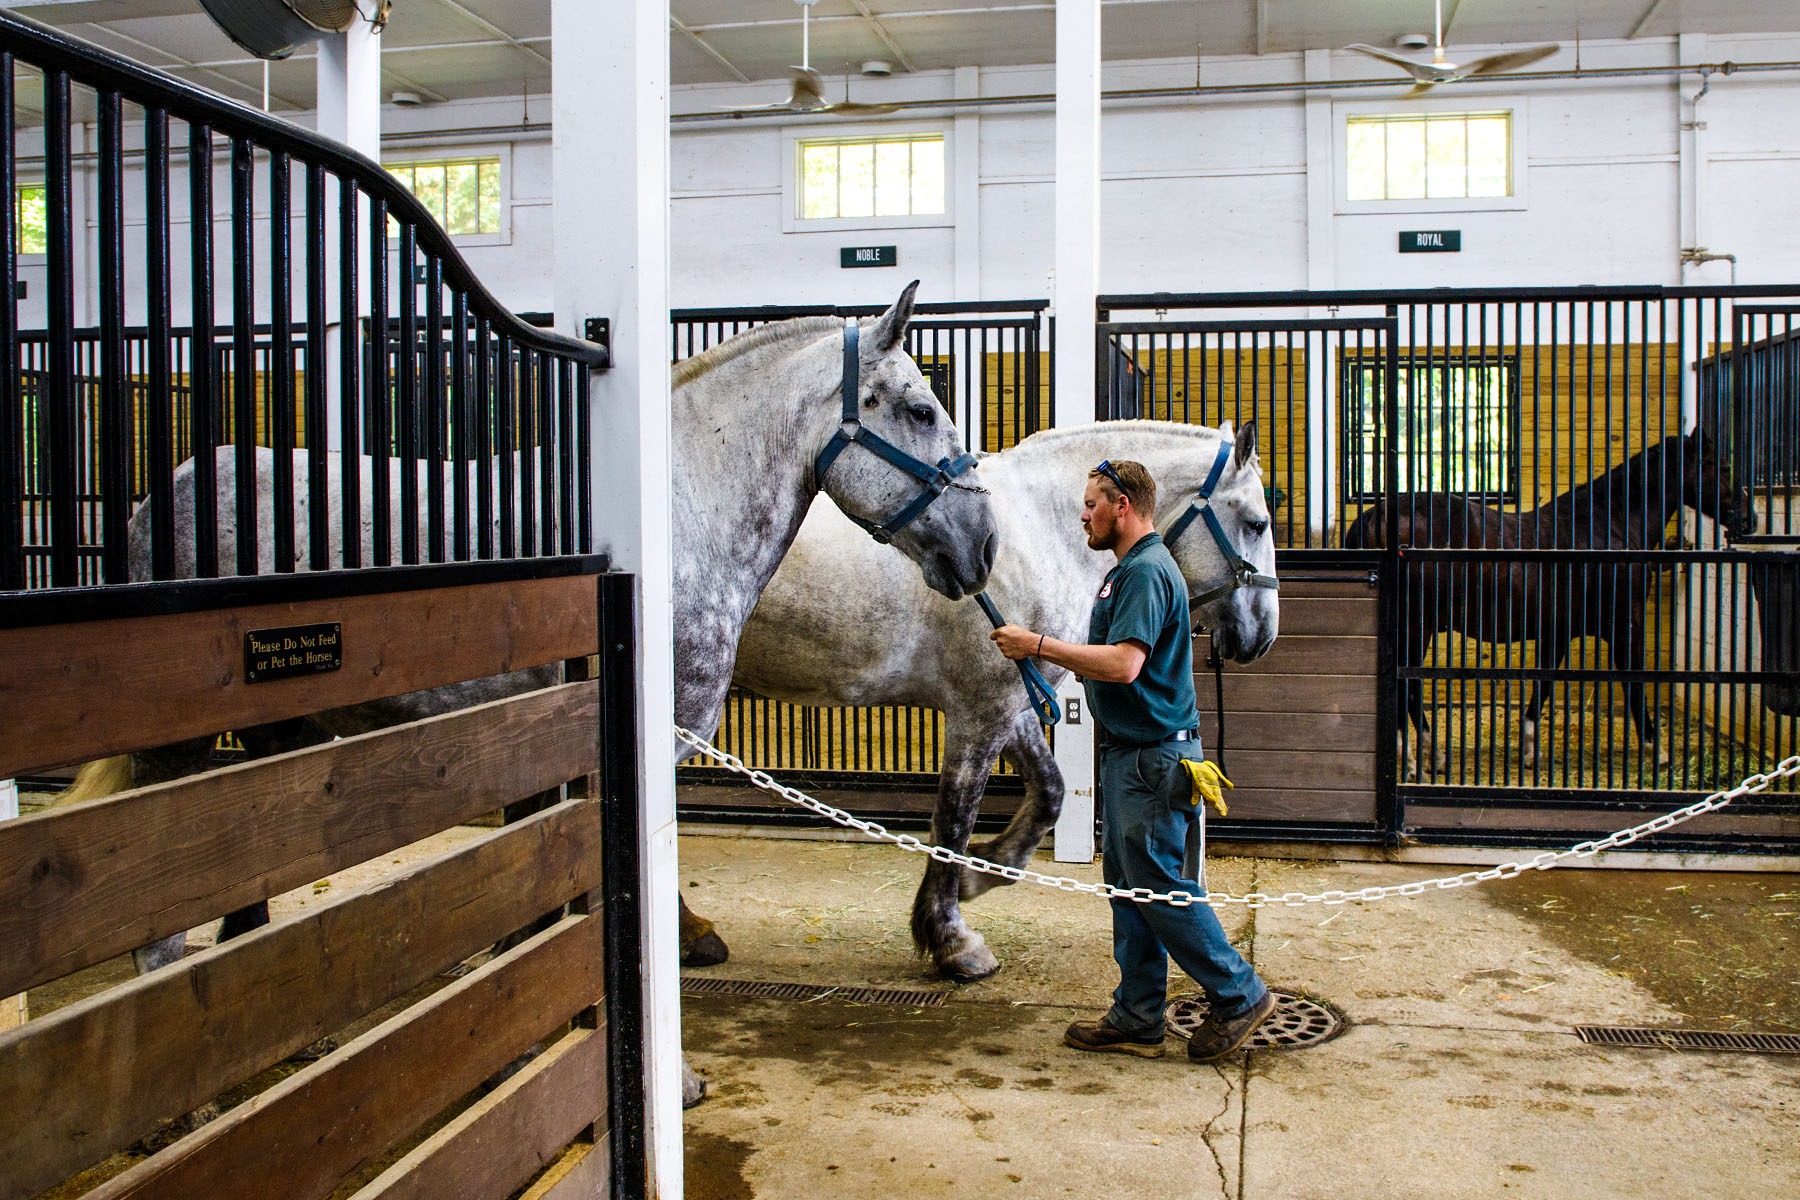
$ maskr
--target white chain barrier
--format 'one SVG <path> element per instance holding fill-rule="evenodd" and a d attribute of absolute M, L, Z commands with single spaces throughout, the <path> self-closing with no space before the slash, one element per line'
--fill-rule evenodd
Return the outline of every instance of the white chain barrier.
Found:
<path fill-rule="evenodd" d="M 1088 883 L 960 854 L 904 833 L 892 833 L 878 823 L 864 820 L 785 785 L 682 727 L 675 726 L 676 736 L 695 750 L 746 778 L 755 786 L 774 793 L 837 824 L 942 862 L 1014 881 L 1027 881 L 1060 890 L 1146 904 L 1161 902 L 1182 908 L 1199 902 L 1211 905 L 1279 906 L 1336 905 L 1423 894 L 1516 877 L 1530 870 L 1548 870 L 1569 859 L 1584 859 L 1674 827 L 1697 816 L 1724 808 L 1737 799 L 1761 792 L 1783 778 L 1800 775 L 1800 755 L 1789 756 L 1767 773 L 1751 774 L 1732 789 L 1712 793 L 1704 799 L 1632 827 L 1558 851 L 1540 853 L 1528 860 L 1427 880 L 1346 891 L 1229 894 L 1211 891 L 1198 895 L 1187 892 L 1158 893 L 1146 888 L 1122 889 L 1102 883 Z"/>

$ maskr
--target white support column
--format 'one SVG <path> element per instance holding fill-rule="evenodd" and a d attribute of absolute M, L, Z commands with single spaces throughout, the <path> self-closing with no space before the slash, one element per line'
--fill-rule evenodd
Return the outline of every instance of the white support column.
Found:
<path fill-rule="evenodd" d="M 954 248 L 954 298 L 958 301 L 976 301 L 982 299 L 980 268 L 981 233 L 980 186 L 980 116 L 972 111 L 956 114 L 953 123 L 953 205 L 955 216 Z M 954 94 L 957 99 L 978 99 L 980 92 L 980 69 L 969 67 L 954 71 Z"/>
<path fill-rule="evenodd" d="M 359 19 L 343 34 L 328 34 L 320 40 L 317 58 L 317 132 L 380 162 L 381 34 Z M 341 420 L 341 344 L 338 330 L 344 317 L 339 310 L 339 265 L 334 255 L 326 256 L 327 316 L 325 377 L 328 448 L 342 449 Z M 328 202 L 336 212 L 336 190 L 328 188 Z"/>
<path fill-rule="evenodd" d="M 1094 419 L 1096 368 L 1094 325 L 1099 282 L 1101 25 L 1099 0 L 1060 0 L 1056 6 L 1055 249 L 1053 300 L 1059 323 L 1056 362 L 1057 426 L 1086 424 Z M 1055 828 L 1054 851 L 1057 862 L 1091 861 L 1094 855 L 1095 765 L 1092 722 L 1083 699 L 1079 705 L 1081 724 L 1066 723 L 1057 730 L 1056 758 L 1066 786 L 1064 807 Z M 1063 704 L 1083 696 L 1079 685 L 1070 677 L 1058 690 Z"/>
<path fill-rule="evenodd" d="M 1305 150 L 1307 221 L 1307 287 L 1311 290 L 1330 290 L 1336 286 L 1334 225 L 1335 219 L 1335 138 L 1330 93 L 1309 93 L 1305 101 Z M 1335 522 L 1336 474 L 1336 417 L 1337 373 L 1331 362 L 1322 360 L 1305 364 L 1312 380 L 1305 392 L 1308 398 L 1308 460 L 1311 464 L 1306 519 L 1313 534 L 1322 538 Z M 1304 78 L 1309 82 L 1323 82 L 1331 79 L 1331 51 L 1310 49 L 1304 53 Z M 1322 317 L 1329 314 L 1315 310 L 1311 316 Z"/>
<path fill-rule="evenodd" d="M 1679 241 L 1676 272 L 1678 285 L 1708 283 L 1701 271 L 1704 264 L 1691 265 L 1679 263 L 1679 250 L 1704 246 L 1705 154 L 1706 100 L 1699 100 L 1707 82 L 1697 74 L 1677 76 Z M 1682 431 L 1691 430 L 1698 422 L 1697 372 L 1685 366 L 1681 373 Z M 1678 61 L 1683 65 L 1697 65 L 1707 61 L 1707 36 L 1703 33 L 1678 35 Z M 1694 338 L 1690 362 L 1697 363 L 1704 355 L 1704 338 Z M 1682 522 L 1684 528 L 1696 518 L 1684 511 Z"/>
<path fill-rule="evenodd" d="M 644 902 L 645 1062 L 649 1088 L 650 1195 L 673 1198 L 682 1195 L 682 1150 L 673 703 L 670 495 L 671 470 L 668 344 L 668 3 L 613 6 L 612 21 L 597 27 L 591 0 L 552 0 L 554 252 L 553 279 L 557 329 L 580 337 L 585 317 L 610 317 L 613 369 L 593 376 L 590 416 L 599 539 L 617 568 L 638 576 L 640 792 L 644 850 L 640 891 Z"/>
<path fill-rule="evenodd" d="M 317 131 L 379 162 L 380 152 L 380 76 L 381 34 L 359 19 L 346 33 L 325 35 L 319 43 L 317 59 Z"/>

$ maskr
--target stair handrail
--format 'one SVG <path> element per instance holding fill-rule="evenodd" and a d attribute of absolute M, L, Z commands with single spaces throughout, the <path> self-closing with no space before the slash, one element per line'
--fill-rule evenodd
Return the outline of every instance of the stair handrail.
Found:
<path fill-rule="evenodd" d="M 36 68 L 66 73 L 71 80 L 101 91 L 115 92 L 143 108 L 158 108 L 179 119 L 321 167 L 385 202 L 390 213 L 414 225 L 421 249 L 442 263 L 446 285 L 469 296 L 471 310 L 490 322 L 496 331 L 524 346 L 600 370 L 611 366 L 607 347 L 528 325 L 489 292 L 427 208 L 380 164 L 348 146 L 275 116 L 259 111 L 11 11 L 0 9 L 0 52 Z"/>

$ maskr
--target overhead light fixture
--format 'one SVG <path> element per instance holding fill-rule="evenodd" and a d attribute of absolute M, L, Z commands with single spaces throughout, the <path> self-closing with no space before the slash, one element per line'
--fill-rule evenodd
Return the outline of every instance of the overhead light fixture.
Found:
<path fill-rule="evenodd" d="M 423 103 L 423 99 L 417 92 L 406 90 L 395 90 L 390 95 L 390 101 L 393 105 L 408 107 L 418 106 Z"/>
<path fill-rule="evenodd" d="M 892 64 L 885 60 L 865 60 L 861 65 L 861 74 L 868 77 L 886 77 L 891 75 L 893 70 Z"/>
<path fill-rule="evenodd" d="M 1394 44 L 1397 48 L 1405 50 L 1418 50 L 1428 48 L 1433 44 L 1430 35 L 1423 33 L 1404 33 L 1395 37 Z"/>
<path fill-rule="evenodd" d="M 288 58 L 298 48 L 316 40 L 324 34 L 346 30 L 360 16 L 355 0 L 200 0 L 201 6 L 218 26 L 235 42 L 259 58 L 270 59 Z"/>

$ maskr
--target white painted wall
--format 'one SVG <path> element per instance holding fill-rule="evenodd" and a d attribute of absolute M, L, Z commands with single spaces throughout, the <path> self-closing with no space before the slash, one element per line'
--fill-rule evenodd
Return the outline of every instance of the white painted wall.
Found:
<path fill-rule="evenodd" d="M 1307 101 L 1297 94 L 1148 103 L 1108 102 L 1103 119 L 1102 291 L 1211 290 L 1519 284 L 1726 282 L 1727 263 L 1681 269 L 1680 85 L 1674 77 L 1536 84 L 1525 95 L 1526 208 L 1500 211 L 1355 214 L 1320 204 L 1309 221 L 1309 182 L 1330 201 L 1338 167 L 1330 141 L 1307 136 Z M 701 128 L 677 125 L 673 140 L 673 302 L 680 305 L 879 300 L 917 276 L 927 297 L 952 295 L 957 281 L 956 239 L 939 230 L 783 233 L 780 132 L 772 121 Z M 1800 280 L 1800 230 L 1783 198 L 1800 185 L 1800 73 L 1715 75 L 1706 101 L 1700 243 L 1738 256 L 1741 283 Z M 984 299 L 1046 295 L 1052 231 L 1053 114 L 1046 108 L 999 108 L 936 123 L 959 138 L 979 130 L 979 292 Z M 1295 81 L 1302 77 L 1302 55 L 1204 59 L 1198 73 L 1205 84 Z M 1583 44 L 1582 67 L 1671 65 L 1678 59 L 1673 39 Z M 1800 38 L 1714 37 L 1701 43 L 1704 61 L 1800 59 Z M 1193 60 L 1107 65 L 1106 88 L 1191 86 L 1197 71 Z M 852 83 L 857 100 L 952 95 L 950 75 Z M 980 94 L 1051 93 L 1055 78 L 1048 67 L 980 71 Z M 677 90 L 677 113 L 767 101 L 766 86 Z M 1400 256 L 1395 234 L 1408 228 L 1460 228 L 1461 254 Z M 836 247 L 875 241 L 898 246 L 900 265 L 892 270 L 839 270 Z M 1339 104 L 1399 97 L 1395 90 L 1334 93 L 1322 99 L 1328 121 L 1342 121 Z M 1367 78 L 1375 69 L 1357 56 L 1324 55 L 1332 78 Z M 1503 82 L 1441 89 L 1438 95 L 1469 100 L 1521 93 Z M 1543 64 L 1543 70 L 1574 67 L 1572 48 Z"/>
<path fill-rule="evenodd" d="M 1308 137 L 1308 100 L 1299 93 L 1105 104 L 1102 121 L 1102 292 L 1612 283 L 1727 283 L 1729 264 L 1679 267 L 1684 228 L 1697 214 L 1699 245 L 1738 255 L 1739 282 L 1800 282 L 1800 228 L 1788 198 L 1800 193 L 1800 73 L 1714 75 L 1701 112 L 1698 213 L 1683 214 L 1683 92 L 1698 91 L 1697 77 L 1540 83 L 1524 93 L 1527 207 L 1502 211 L 1363 215 L 1337 212 L 1335 142 L 1317 130 L 1341 122 L 1341 104 L 1398 97 L 1404 89 L 1313 94 L 1314 136 Z M 671 302 L 678 306 L 890 301 L 904 282 L 921 277 L 923 300 L 1049 296 L 1053 230 L 1054 113 L 1048 104 L 908 119 L 951 136 L 953 212 L 940 227 L 783 232 L 783 126 L 836 131 L 841 124 L 816 118 L 676 125 L 671 138 Z M 487 287 L 514 310 L 550 311 L 553 248 L 548 96 L 383 109 L 385 159 L 506 149 L 507 233 L 461 246 Z M 1305 61 L 1300 54 L 1149 62 L 1105 66 L 1106 89 L 1300 81 Z M 858 101 L 1053 93 L 1054 69 L 1048 65 L 852 81 Z M 1800 37 L 1688 37 L 1690 61 L 1800 60 Z M 1673 39 L 1584 43 L 1582 67 L 1672 65 L 1679 55 Z M 778 100 L 781 84 L 675 89 L 675 113 Z M 1461 228 L 1460 254 L 1399 255 L 1397 230 Z M 841 270 L 839 246 L 895 244 L 898 268 Z M 1381 69 L 1357 56 L 1314 52 L 1314 75 L 1364 79 Z M 43 264 L 26 260 L 23 324 L 41 322 Z M 1461 83 L 1438 94 L 1468 99 L 1522 94 L 1518 85 Z M 185 195 L 175 195 L 177 263 L 186 261 Z M 635 167 L 612 155 L 593 162 L 596 179 Z M 1574 66 L 1572 49 L 1544 64 L 1546 70 Z M 127 303 L 138 320 L 141 289 L 130 287 Z M 128 199 L 128 225 L 141 219 L 141 201 Z M 186 291 L 176 293 L 177 321 L 185 321 Z M 77 314 L 98 315 L 79 293 Z M 217 191 L 228 186 L 221 151 Z"/>

